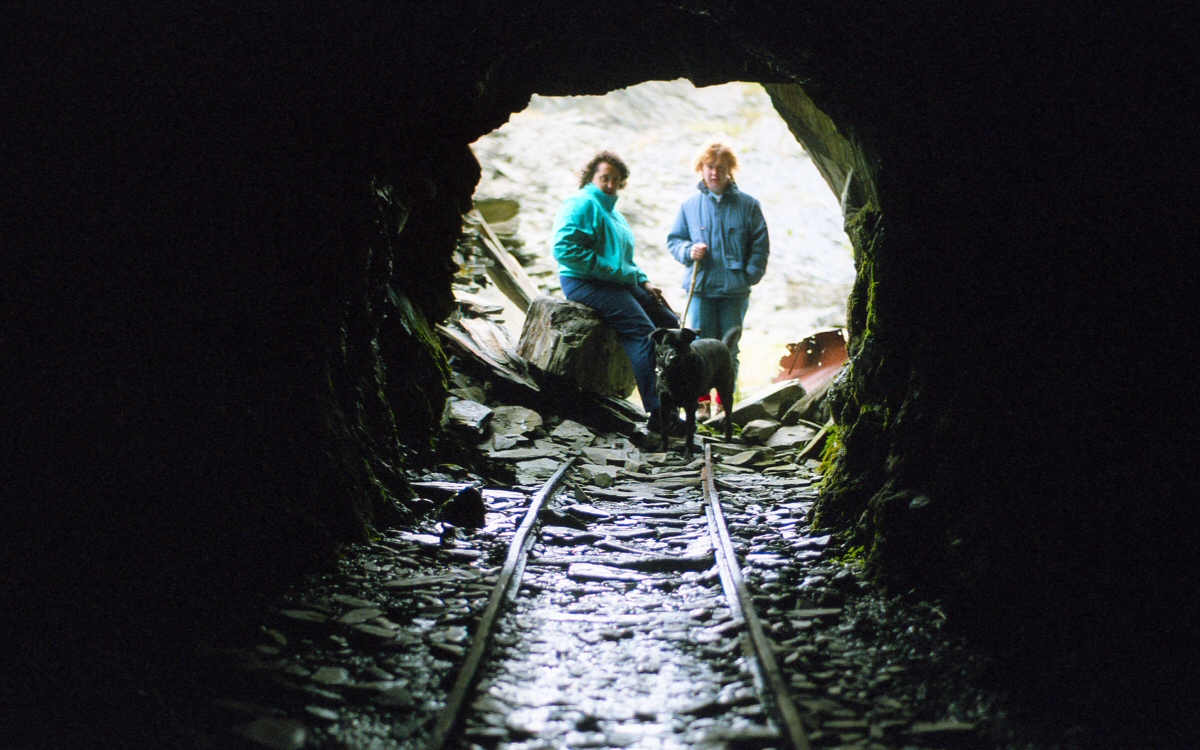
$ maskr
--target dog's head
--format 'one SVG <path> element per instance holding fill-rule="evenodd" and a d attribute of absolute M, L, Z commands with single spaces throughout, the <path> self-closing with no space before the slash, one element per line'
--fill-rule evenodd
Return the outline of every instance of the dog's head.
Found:
<path fill-rule="evenodd" d="M 649 335 L 655 347 L 656 363 L 659 370 L 669 369 L 674 362 L 690 352 L 690 345 L 698 337 L 698 332 L 691 329 L 658 328 Z"/>

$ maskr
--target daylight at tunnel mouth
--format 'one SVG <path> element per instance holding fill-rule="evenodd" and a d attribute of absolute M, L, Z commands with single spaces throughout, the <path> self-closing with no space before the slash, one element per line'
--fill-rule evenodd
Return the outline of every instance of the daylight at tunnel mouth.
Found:
<path fill-rule="evenodd" d="M 4 9 L 12 68 L 3 91 L 2 212 L 5 365 L 1 744 L 23 747 L 429 747 L 438 737 L 467 746 L 1163 747 L 1195 744 L 1189 692 L 1197 566 L 1190 434 L 1196 402 L 1183 362 L 1194 338 L 1190 268 L 1192 171 L 1190 38 L 1165 10 L 1111 8 L 1087 13 L 1053 0 L 1025 13 L 1006 6 L 853 9 L 825 2 L 769 8 L 741 2 L 564 3 L 496 0 L 459 7 L 387 5 L 233 9 L 210 4 L 80 11 L 18 5 Z M 517 299 L 555 277 L 521 261 L 551 234 L 550 222 L 594 148 L 624 150 L 633 173 L 619 200 L 646 263 L 695 182 L 685 153 L 722 132 L 744 160 L 737 184 L 761 201 L 771 230 L 788 222 L 768 209 L 752 131 L 705 123 L 671 164 L 640 156 L 636 138 L 557 156 L 551 144 L 578 126 L 554 98 L 608 95 L 596 132 L 618 136 L 613 107 L 685 112 L 687 96 L 754 95 L 816 170 L 844 255 L 817 305 L 800 304 L 782 240 L 747 313 L 733 435 L 702 419 L 695 444 L 648 429 L 612 331 L 575 309 L 530 299 L 540 322 L 522 351 Z M 517 228 L 497 187 L 543 184 L 520 170 L 533 155 L 564 159 L 545 194 L 518 196 Z M 684 266 L 671 258 L 657 282 L 679 306 Z M 680 191 L 651 200 L 640 191 L 661 167 Z M 534 115 L 562 121 L 543 136 L 516 134 Z M 789 343 L 799 382 L 772 384 Z M 837 375 L 807 388 L 811 356 Z M 773 313 L 802 329 L 773 341 Z"/>

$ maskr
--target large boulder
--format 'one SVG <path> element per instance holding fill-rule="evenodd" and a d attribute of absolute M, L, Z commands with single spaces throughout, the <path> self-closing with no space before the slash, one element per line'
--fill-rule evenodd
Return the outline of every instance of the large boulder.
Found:
<path fill-rule="evenodd" d="M 605 324 L 592 309 L 577 303 L 543 296 L 535 299 L 530 306 L 517 348 L 517 354 L 547 373 L 562 376 L 582 390 L 601 395 L 627 398 L 635 388 L 632 365 L 613 329 Z"/>

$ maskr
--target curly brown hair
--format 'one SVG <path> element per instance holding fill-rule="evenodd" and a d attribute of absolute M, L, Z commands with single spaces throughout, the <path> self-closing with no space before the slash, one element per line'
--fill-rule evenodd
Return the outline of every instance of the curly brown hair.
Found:
<path fill-rule="evenodd" d="M 621 179 L 619 187 L 623 188 L 630 174 L 630 170 L 620 157 L 609 151 L 605 150 L 597 153 L 587 164 L 581 172 L 580 188 L 584 187 L 591 182 L 598 168 L 601 163 L 608 163 L 620 173 Z"/>

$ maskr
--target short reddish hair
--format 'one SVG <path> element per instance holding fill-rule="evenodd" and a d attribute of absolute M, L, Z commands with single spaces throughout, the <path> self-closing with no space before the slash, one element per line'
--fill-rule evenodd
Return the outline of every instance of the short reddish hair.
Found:
<path fill-rule="evenodd" d="M 707 162 L 726 166 L 732 175 L 738 168 L 738 160 L 732 149 L 721 141 L 713 140 L 706 143 L 697 154 L 694 165 L 694 170 L 699 173 Z"/>

